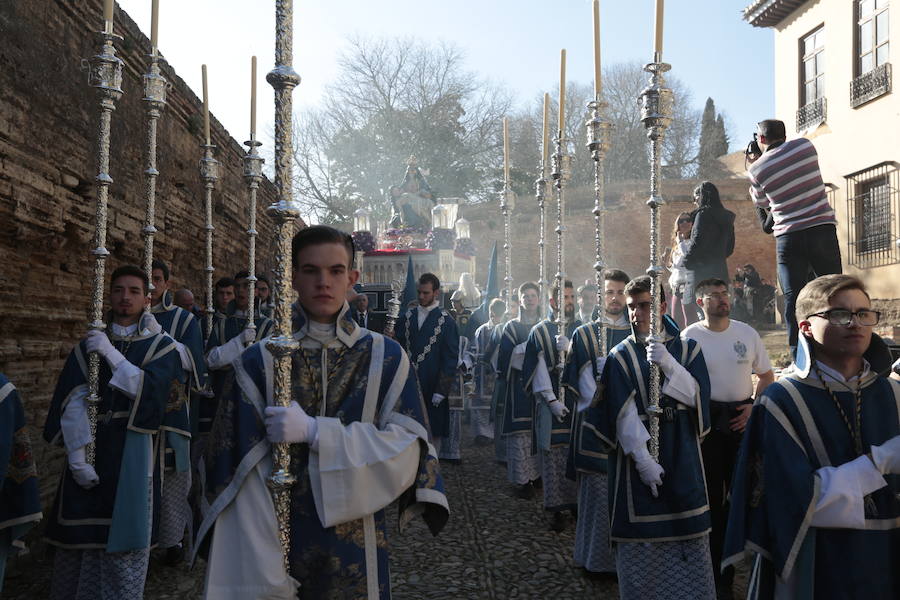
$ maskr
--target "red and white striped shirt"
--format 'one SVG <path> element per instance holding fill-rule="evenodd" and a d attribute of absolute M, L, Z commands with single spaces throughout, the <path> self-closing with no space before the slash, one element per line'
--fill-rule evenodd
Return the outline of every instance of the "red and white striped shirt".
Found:
<path fill-rule="evenodd" d="M 773 234 L 777 236 L 825 224 L 836 224 L 835 214 L 828 202 L 826 192 L 820 171 L 815 147 L 808 139 L 800 138 L 784 143 L 763 153 L 761 157 L 749 167 L 750 193 L 756 207 L 770 209 L 774 220 Z"/>

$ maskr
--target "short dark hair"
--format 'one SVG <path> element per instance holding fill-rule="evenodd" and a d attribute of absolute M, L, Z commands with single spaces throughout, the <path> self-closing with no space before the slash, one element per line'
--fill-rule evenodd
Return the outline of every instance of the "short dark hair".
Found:
<path fill-rule="evenodd" d="M 770 142 L 776 142 L 786 139 L 786 129 L 783 121 L 774 119 L 766 119 L 758 123 L 759 133 L 763 136 Z"/>
<path fill-rule="evenodd" d="M 559 290 L 558 283 L 554 283 L 551 289 L 551 298 L 557 299 L 559 295 Z M 573 281 L 569 280 L 564 280 L 564 288 L 570 288 L 574 289 Z"/>
<path fill-rule="evenodd" d="M 695 289 L 698 296 L 705 294 L 710 288 L 721 287 L 719 286 L 728 288 L 728 283 L 721 279 L 717 278 L 707 278 L 696 284 Z"/>
<path fill-rule="evenodd" d="M 214 285 L 215 289 L 226 287 L 235 287 L 235 282 L 232 278 L 225 276 L 216 281 Z"/>
<path fill-rule="evenodd" d="M 151 265 L 151 271 L 158 269 L 162 271 L 164 281 L 168 281 L 170 277 L 170 271 L 166 263 L 159 259 L 153 259 Z"/>
<path fill-rule="evenodd" d="M 236 281 L 240 279 L 248 279 L 249 277 L 249 271 L 245 270 L 242 270 L 235 274 L 233 278 Z"/>
<path fill-rule="evenodd" d="M 506 303 L 500 298 L 495 298 L 490 301 L 489 307 L 489 313 L 493 315 L 497 314 L 501 314 L 505 313 L 506 309 Z"/>
<path fill-rule="evenodd" d="M 520 285 L 518 289 L 518 297 L 515 293 L 512 298 L 517 300 L 519 296 L 523 295 L 525 290 L 531 289 L 535 290 L 540 295 L 540 287 L 534 282 L 529 281 Z"/>
<path fill-rule="evenodd" d="M 257 283 L 262 282 L 266 283 L 268 287 L 272 288 L 271 287 L 271 283 L 269 281 L 268 277 L 264 275 L 257 275 Z"/>
<path fill-rule="evenodd" d="M 298 255 L 303 249 L 311 245 L 334 244 L 344 245 L 348 253 L 348 260 L 347 267 L 353 268 L 355 253 L 355 247 L 351 236 L 346 233 L 329 226 L 321 225 L 306 227 L 295 234 L 292 240 L 292 246 L 291 253 L 293 268 L 297 269 Z"/>
<path fill-rule="evenodd" d="M 652 294 L 652 281 L 651 277 L 647 275 L 643 275 L 630 280 L 626 285 L 624 292 L 627 296 L 633 296 L 639 293 L 645 293 Z M 660 294 L 660 301 L 665 303 L 666 297 L 663 286 L 658 287 Z"/>
<path fill-rule="evenodd" d="M 619 269 L 614 268 L 604 269 L 603 276 L 603 281 L 617 281 L 623 283 L 627 285 L 630 281 L 629 276 L 623 271 Z"/>
<path fill-rule="evenodd" d="M 110 279 L 110 289 L 116 280 L 124 276 L 135 276 L 141 280 L 145 294 L 149 294 L 149 280 L 146 272 L 142 269 L 135 265 L 123 265 L 114 270 Z"/>
<path fill-rule="evenodd" d="M 441 286 L 439 278 L 433 273 L 428 272 L 421 275 L 418 280 L 418 285 L 423 285 L 429 282 L 432 286 L 432 291 L 438 290 Z"/>

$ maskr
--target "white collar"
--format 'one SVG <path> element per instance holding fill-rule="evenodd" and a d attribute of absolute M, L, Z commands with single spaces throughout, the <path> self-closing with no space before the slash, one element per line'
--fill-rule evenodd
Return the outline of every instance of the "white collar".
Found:
<path fill-rule="evenodd" d="M 138 322 L 128 326 L 122 326 L 117 324 L 113 322 L 111 325 L 111 330 L 114 335 L 121 337 L 128 337 L 133 335 L 137 332 L 138 328 Z"/>
<path fill-rule="evenodd" d="M 863 367 L 861 373 L 856 374 L 847 379 L 838 371 L 832 368 L 820 361 L 816 360 L 815 363 L 819 371 L 826 378 L 831 381 L 846 385 L 852 383 L 858 383 L 861 378 L 865 378 L 870 372 L 870 363 L 865 359 L 863 359 Z M 821 380 L 818 375 L 814 368 L 808 376 L 817 380 Z"/>
<path fill-rule="evenodd" d="M 619 326 L 628 325 L 628 320 L 625 311 L 621 314 L 614 320 L 606 313 L 603 314 L 603 322 L 607 324 L 612 325 Z"/>
<path fill-rule="evenodd" d="M 417 305 L 417 308 L 421 313 L 426 314 L 430 312 L 439 306 L 439 301 L 435 300 L 433 303 L 427 306 Z"/>

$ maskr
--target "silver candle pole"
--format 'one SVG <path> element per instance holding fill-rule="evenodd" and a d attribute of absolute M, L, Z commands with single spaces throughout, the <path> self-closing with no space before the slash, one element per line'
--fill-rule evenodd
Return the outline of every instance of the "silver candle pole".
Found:
<path fill-rule="evenodd" d="M 544 164 L 542 158 L 539 178 L 535 182 L 535 196 L 539 210 L 539 238 L 538 242 L 539 256 L 539 279 L 538 284 L 542 310 L 542 314 L 545 314 L 543 309 L 546 297 L 548 282 L 546 276 L 546 240 L 545 236 L 546 232 L 546 197 L 548 181 L 546 177 L 546 171 L 548 165 Z"/>
<path fill-rule="evenodd" d="M 107 228 L 109 187 L 113 182 L 109 173 L 111 118 L 115 103 L 122 95 L 122 83 L 123 61 L 115 55 L 114 41 L 123 38 L 110 32 L 99 32 L 98 36 L 101 43 L 100 52 L 89 60 L 89 85 L 99 90 L 100 106 L 97 152 L 98 174 L 96 178 L 97 192 L 95 211 L 95 225 L 92 254 L 94 262 L 89 330 L 104 331 L 103 310 L 105 261 L 110 252 L 105 248 Z M 93 352 L 89 356 L 88 380 L 89 388 L 87 407 L 92 441 L 86 446 L 86 462 L 94 465 L 98 405 L 100 401 L 99 392 L 99 355 Z"/>
<path fill-rule="evenodd" d="M 566 335 L 568 323 L 565 308 L 565 280 L 564 241 L 566 228 L 564 222 L 564 186 L 569 175 L 569 165 L 570 157 L 566 151 L 567 140 L 561 128 L 555 140 L 555 151 L 552 157 L 552 171 L 551 176 L 555 185 L 557 204 L 557 225 L 555 229 L 557 237 L 557 271 L 555 277 L 557 290 L 556 305 L 556 317 L 555 321 L 559 335 Z M 560 350 L 558 367 L 561 372 L 565 364 L 566 352 Z M 564 401 L 564 387 L 560 386 L 560 400 Z"/>
<path fill-rule="evenodd" d="M 661 174 L 661 150 L 666 131 L 671 123 L 673 111 L 673 91 L 665 87 L 664 73 L 671 69 L 671 65 L 660 62 L 661 58 L 657 53 L 653 62 L 644 66 L 644 70 L 650 74 L 650 83 L 641 93 L 641 119 L 647 131 L 647 136 L 650 141 L 650 197 L 646 203 L 650 208 L 650 264 L 647 271 L 652 283 L 651 297 L 650 332 L 648 343 L 653 341 L 662 342 L 660 312 L 661 299 L 660 291 L 662 267 L 659 263 L 659 245 L 660 241 L 659 216 L 659 208 L 664 202 L 659 189 Z M 659 446 L 659 418 L 662 411 L 659 405 L 660 395 L 660 370 L 658 365 L 650 363 L 650 404 L 647 408 L 649 420 L 650 443 L 649 451 L 654 460 L 658 460 Z"/>
<path fill-rule="evenodd" d="M 206 263 L 205 271 L 206 275 L 206 311 L 207 335 L 211 335 L 213 324 L 213 277 L 214 273 L 213 258 L 213 235 L 214 231 L 213 220 L 212 198 L 218 176 L 219 162 L 213 158 L 213 152 L 216 146 L 211 144 L 203 144 L 204 156 L 199 162 L 200 178 L 204 182 L 205 192 L 205 199 Z"/>
<path fill-rule="evenodd" d="M 257 195 L 258 189 L 263 176 L 262 167 L 264 160 L 259 154 L 257 148 L 262 145 L 259 141 L 252 139 L 244 142 L 248 147 L 248 151 L 243 159 L 244 177 L 247 184 L 249 196 L 249 216 L 248 220 L 249 256 L 248 280 L 250 298 L 246 328 L 255 331 L 256 327 L 255 322 L 254 306 L 256 285 L 257 278 L 255 269 L 256 255 L 256 238 L 258 234 L 256 229 Z"/>
<path fill-rule="evenodd" d="M 512 311 L 513 285 L 511 251 L 511 214 L 514 207 L 515 198 L 513 190 L 510 188 L 508 179 L 504 183 L 504 187 L 501 198 L 500 208 L 504 221 L 504 241 L 505 265 L 505 276 L 504 280 L 507 291 L 507 301 L 508 311 Z"/>
<path fill-rule="evenodd" d="M 274 334 L 265 345 L 275 360 L 273 388 L 275 405 L 288 407 L 291 401 L 291 354 L 299 347 L 291 332 L 292 265 L 291 246 L 295 221 L 300 217 L 300 211 L 292 196 L 292 91 L 300 83 L 300 77 L 292 68 L 293 14 L 293 0 L 276 0 L 276 37 L 275 68 L 266 76 L 275 91 L 275 185 L 277 192 L 277 200 L 266 209 L 275 222 L 276 254 L 277 267 L 274 272 L 273 285 L 276 300 L 274 310 Z M 290 535 L 290 489 L 297 482 L 291 471 L 290 445 L 284 443 L 273 444 L 273 465 L 268 484 L 273 496 L 286 569 L 289 569 Z"/>
<path fill-rule="evenodd" d="M 152 266 L 154 237 L 157 232 L 155 225 L 156 184 L 159 173 L 157 169 L 157 123 L 166 105 L 166 98 L 168 82 L 161 74 L 159 53 L 154 50 L 150 56 L 149 70 L 144 76 L 144 95 L 143 100 L 146 104 L 148 120 L 146 136 L 146 150 L 145 189 L 146 205 L 145 220 L 142 234 L 144 241 L 143 266 L 150 282 L 150 287 L 152 291 Z"/>
<path fill-rule="evenodd" d="M 594 266 L 597 290 L 597 300 L 599 333 L 598 338 L 601 355 L 605 357 L 608 351 L 607 344 L 605 313 L 605 296 L 603 272 L 605 267 L 605 235 L 604 226 L 605 208 L 604 179 L 604 161 L 611 144 L 612 123 L 602 117 L 607 104 L 598 97 L 587 104 L 591 117 L 586 123 L 588 141 L 587 145 L 594 163 L 594 189 L 595 201 L 593 211 L 595 222 L 595 261 Z"/>

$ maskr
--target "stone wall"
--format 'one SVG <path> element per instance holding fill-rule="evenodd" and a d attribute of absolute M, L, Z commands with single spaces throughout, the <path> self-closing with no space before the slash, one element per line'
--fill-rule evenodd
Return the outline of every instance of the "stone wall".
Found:
<path fill-rule="evenodd" d="M 649 210 L 646 204 L 648 186 L 646 182 L 624 182 L 607 186 L 605 193 L 608 210 L 605 220 L 606 265 L 623 269 L 632 277 L 642 274 L 649 264 Z M 736 214 L 735 230 L 736 240 L 734 253 L 728 260 L 729 270 L 732 274 L 737 267 L 751 262 L 765 279 L 775 282 L 775 243 L 773 237 L 762 233 L 749 197 L 746 181 L 741 179 L 715 181 L 724 205 Z M 593 267 L 595 254 L 593 203 L 593 188 L 566 190 L 566 274 L 577 285 L 594 277 Z M 538 280 L 538 240 L 539 218 L 536 202 L 533 197 L 519 197 L 512 218 L 513 241 L 512 270 L 516 285 L 528 280 Z M 503 278 L 503 220 L 496 203 L 466 206 L 461 212 L 470 221 L 477 252 L 477 263 L 482 270 L 476 276 L 479 286 L 483 284 L 493 242 L 498 240 L 498 260 Z M 698 182 L 691 180 L 677 181 L 663 180 L 662 193 L 667 203 L 661 210 L 661 249 L 670 246 L 672 229 L 678 213 L 693 210 L 692 191 Z M 547 204 L 547 276 L 550 281 L 556 270 L 556 210 L 554 196 Z"/>
<path fill-rule="evenodd" d="M 38 440 L 56 377 L 72 345 L 84 332 L 88 313 L 92 270 L 89 252 L 94 220 L 95 141 L 99 107 L 80 62 L 97 51 L 95 31 L 101 21 L 101 0 L 12 0 L 0 3 L 0 163 L 0 369 L 19 387 L 31 428 L 46 501 L 56 483 L 60 452 Z M 155 255 L 171 264 L 173 285 L 192 287 L 200 303 L 205 279 L 204 190 L 198 176 L 202 124 L 200 100 L 167 65 L 163 73 L 172 84 L 168 105 L 159 124 L 158 182 Z M 140 262 L 142 248 L 145 111 L 141 97 L 149 43 L 130 18 L 120 10 L 115 15 L 115 31 L 125 39 L 117 45 L 125 62 L 123 94 L 113 114 L 110 173 L 115 182 L 110 189 L 107 275 L 120 264 Z M 241 174 L 244 148 L 213 118 L 212 136 L 221 166 L 214 204 L 216 278 L 246 268 L 246 189 Z M 274 186 L 264 180 L 259 196 L 259 270 L 269 270 L 272 224 L 262 210 L 274 200 Z"/>

